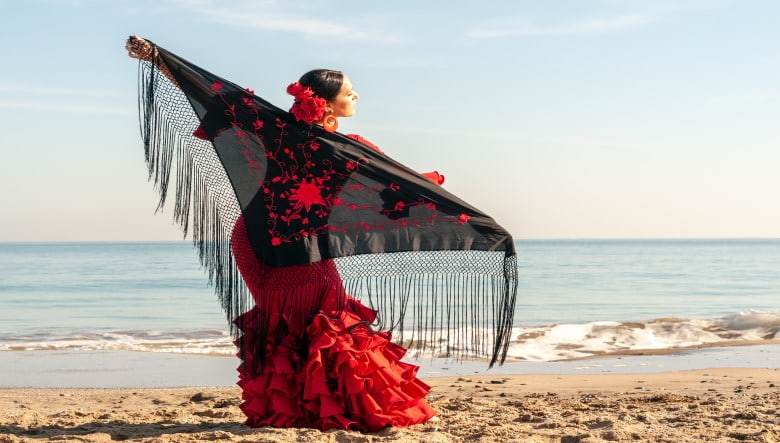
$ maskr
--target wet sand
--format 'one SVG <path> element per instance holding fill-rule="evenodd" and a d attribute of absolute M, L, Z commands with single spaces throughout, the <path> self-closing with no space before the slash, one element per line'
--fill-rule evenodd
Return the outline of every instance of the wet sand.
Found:
<path fill-rule="evenodd" d="M 439 412 L 439 420 L 405 429 L 388 429 L 372 434 L 343 431 L 323 432 L 311 429 L 252 429 L 243 425 L 243 416 L 238 407 L 240 392 L 237 387 L 185 388 L 0 388 L 0 442 L 43 441 L 111 441 L 115 440 L 157 442 L 181 441 L 280 442 L 572 442 L 627 441 L 691 442 L 708 441 L 747 441 L 780 442 L 780 369 L 726 368 L 642 374 L 512 375 L 484 375 L 424 378 L 432 387 L 428 402 Z"/>

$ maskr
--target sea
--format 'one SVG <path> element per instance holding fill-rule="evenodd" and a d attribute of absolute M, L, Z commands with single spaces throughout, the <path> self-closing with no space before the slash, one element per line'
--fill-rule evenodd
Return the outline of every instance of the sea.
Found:
<path fill-rule="evenodd" d="M 512 340 L 508 353 L 509 360 L 535 362 L 568 360 L 646 350 L 671 350 L 699 346 L 776 343 L 780 340 L 780 239 L 717 239 L 621 240 L 517 240 L 519 286 Z M 228 332 L 228 324 L 190 241 L 170 242 L 0 243 L 0 352 L 51 352 L 120 351 L 235 356 L 235 349 Z"/>

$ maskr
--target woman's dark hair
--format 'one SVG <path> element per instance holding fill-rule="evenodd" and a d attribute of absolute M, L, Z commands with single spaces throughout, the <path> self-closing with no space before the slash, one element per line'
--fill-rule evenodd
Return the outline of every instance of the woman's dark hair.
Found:
<path fill-rule="evenodd" d="M 340 71 L 324 69 L 315 69 L 303 74 L 299 80 L 300 85 L 311 87 L 315 94 L 329 102 L 336 98 L 343 84 L 344 74 Z"/>

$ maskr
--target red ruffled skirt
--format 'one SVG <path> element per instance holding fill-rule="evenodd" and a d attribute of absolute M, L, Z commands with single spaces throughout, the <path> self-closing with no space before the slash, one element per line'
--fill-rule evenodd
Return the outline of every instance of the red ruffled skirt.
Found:
<path fill-rule="evenodd" d="M 299 427 L 376 431 L 389 426 L 404 427 L 424 422 L 436 414 L 424 399 L 430 387 L 415 377 L 419 367 L 399 361 L 407 350 L 390 341 L 389 333 L 373 331 L 370 326 L 377 313 L 353 298 L 345 295 L 338 279 L 323 287 L 322 272 L 337 276 L 335 266 L 329 261 L 317 265 L 316 272 L 306 272 L 302 266 L 297 275 L 304 283 L 307 278 L 318 279 L 319 284 L 313 285 L 321 304 L 312 316 L 306 292 L 291 297 L 282 291 L 263 289 L 273 284 L 274 273 L 247 254 L 235 254 L 238 244 L 234 235 L 234 253 L 239 268 L 258 305 L 234 321 L 244 333 L 237 343 L 242 349 L 243 362 L 239 367 L 239 386 L 243 389 L 241 408 L 250 426 Z M 258 343 L 257 336 L 271 338 Z M 256 328 L 262 328 L 263 334 L 255 334 Z M 305 322 L 292 317 L 306 316 Z"/>

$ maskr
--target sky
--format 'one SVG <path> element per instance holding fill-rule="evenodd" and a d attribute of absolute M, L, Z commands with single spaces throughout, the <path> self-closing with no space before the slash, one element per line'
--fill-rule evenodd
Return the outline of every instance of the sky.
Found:
<path fill-rule="evenodd" d="M 385 153 L 418 171 L 437 170 L 446 176 L 445 188 L 497 219 L 516 239 L 587 238 L 780 238 L 780 21 L 780 2 L 773 0 L 655 0 L 484 1 L 480 2 L 424 1 L 131 0 L 0 0 L 2 53 L 0 85 L 0 241 L 106 241 L 181 240 L 170 207 L 156 214 L 157 194 L 147 180 L 137 114 L 137 62 L 128 57 L 123 45 L 128 34 L 140 35 L 214 73 L 256 91 L 258 95 L 285 109 L 292 103 L 284 88 L 311 68 L 332 68 L 346 72 L 360 96 L 356 116 L 340 121 L 340 132 L 360 134 L 382 148 Z"/>

